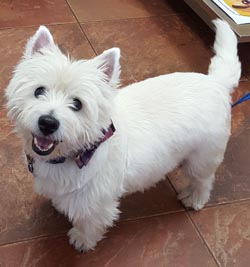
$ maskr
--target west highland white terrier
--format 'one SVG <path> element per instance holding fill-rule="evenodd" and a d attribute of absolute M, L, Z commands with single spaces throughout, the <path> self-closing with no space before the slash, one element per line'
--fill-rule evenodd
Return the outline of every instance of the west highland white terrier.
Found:
<path fill-rule="evenodd" d="M 132 84 L 118 91 L 120 70 L 120 50 L 116 48 L 109 49 L 93 59 L 76 61 L 62 54 L 46 26 L 41 26 L 28 42 L 22 59 L 15 69 L 13 76 L 6 90 L 8 115 L 15 124 L 15 128 L 22 141 L 29 171 L 33 173 L 35 191 L 51 199 L 56 209 L 68 216 L 74 226 L 68 233 L 70 241 L 78 251 L 86 251 L 95 247 L 98 241 L 102 239 L 107 229 L 118 219 L 120 198 L 126 193 L 141 191 L 159 182 L 168 173 L 182 162 L 190 178 L 190 185 L 178 197 L 186 207 L 191 207 L 196 210 L 201 209 L 208 200 L 217 168 L 222 161 L 230 134 L 231 102 L 230 94 L 239 82 L 241 67 L 237 54 L 237 39 L 227 23 L 220 20 L 215 20 L 216 38 L 214 46 L 215 55 L 212 59 L 207 75 L 196 73 L 175 73 L 161 76 Z"/>

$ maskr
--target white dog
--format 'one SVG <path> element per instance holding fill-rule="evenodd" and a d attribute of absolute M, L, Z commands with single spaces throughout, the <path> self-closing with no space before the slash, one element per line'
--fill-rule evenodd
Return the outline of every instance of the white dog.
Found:
<path fill-rule="evenodd" d="M 215 54 L 210 65 L 208 75 L 193 73 L 177 73 L 165 75 L 139 82 L 118 90 L 120 67 L 119 63 L 120 53 L 118 48 L 111 49 L 92 59 L 75 61 L 64 55 L 55 44 L 48 29 L 42 25 L 28 42 L 21 62 L 17 65 L 12 79 L 6 91 L 8 114 L 15 124 L 17 132 L 23 144 L 29 170 L 34 174 L 34 185 L 36 192 L 50 198 L 57 209 L 68 216 L 74 226 L 69 232 L 70 243 L 78 250 L 85 251 L 92 249 L 119 216 L 119 201 L 122 195 L 147 188 L 155 184 L 182 162 L 191 178 L 190 186 L 178 195 L 185 206 L 199 210 L 208 201 L 216 169 L 223 160 L 224 153 L 230 134 L 231 93 L 239 81 L 241 69 L 237 54 L 237 39 L 227 23 L 219 20 L 214 22 L 216 27 Z"/>

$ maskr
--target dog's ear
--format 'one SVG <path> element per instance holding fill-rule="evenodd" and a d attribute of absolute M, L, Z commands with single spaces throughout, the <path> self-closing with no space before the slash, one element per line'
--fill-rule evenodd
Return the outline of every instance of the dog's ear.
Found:
<path fill-rule="evenodd" d="M 98 68 L 99 68 L 103 71 L 107 78 L 107 82 L 111 84 L 112 85 L 116 85 L 119 83 L 120 67 L 120 62 L 119 64 L 120 56 L 120 49 L 118 48 L 112 48 L 107 50 L 106 50 L 100 55 L 95 58 L 97 61 L 98 59 Z"/>
<path fill-rule="evenodd" d="M 55 46 L 53 38 L 48 29 L 44 26 L 40 26 L 38 30 L 36 32 L 28 41 L 25 49 L 24 56 L 27 58 L 31 58 L 36 52 L 40 52 L 42 48 L 51 46 Z"/>

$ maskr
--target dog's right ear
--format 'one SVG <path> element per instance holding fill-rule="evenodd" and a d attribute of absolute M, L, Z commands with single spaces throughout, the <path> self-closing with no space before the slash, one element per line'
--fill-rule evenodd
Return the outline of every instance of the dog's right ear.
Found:
<path fill-rule="evenodd" d="M 28 41 L 25 48 L 24 57 L 27 58 L 31 58 L 35 53 L 40 52 L 41 52 L 41 49 L 47 47 L 55 46 L 55 44 L 53 38 L 48 29 L 44 26 L 40 26 L 38 30 L 36 32 Z"/>

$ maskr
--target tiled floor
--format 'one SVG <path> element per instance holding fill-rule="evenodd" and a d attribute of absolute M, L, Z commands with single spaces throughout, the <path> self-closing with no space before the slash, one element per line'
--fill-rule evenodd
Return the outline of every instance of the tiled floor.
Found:
<path fill-rule="evenodd" d="M 48 200 L 38 196 L 32 191 L 32 178 L 27 171 L 20 156 L 21 148 L 17 138 L 11 131 L 12 127 L 6 118 L 4 91 L 12 70 L 21 55 L 24 44 L 40 24 L 46 24 L 52 32 L 61 49 L 68 52 L 76 58 L 90 58 L 108 48 L 115 46 L 121 47 L 122 81 L 123 85 L 157 75 L 175 71 L 195 71 L 206 73 L 210 58 L 214 34 L 208 28 L 182 1 L 146 0 L 41 0 L 33 0 L 15 1 L 1 0 L 0 6 L 0 101 L 2 108 L 0 112 L 1 131 L 0 136 L 0 266 L 12 267 L 19 266 L 44 266 L 129 267 L 150 266 L 161 267 L 210 267 L 214 266 L 231 267 L 250 267 L 250 259 L 250 105 L 246 103 L 233 108 L 232 133 L 224 161 L 217 173 L 215 185 L 211 199 L 205 208 L 201 212 L 186 211 L 176 199 L 176 194 L 186 183 L 185 176 L 181 169 L 176 170 L 157 186 L 145 192 L 132 195 L 123 199 L 121 206 L 122 213 L 120 221 L 109 232 L 104 240 L 100 242 L 95 250 L 85 254 L 77 253 L 68 243 L 66 233 L 70 226 L 66 219 L 55 211 Z M 250 65 L 250 44 L 239 45 L 239 52 L 243 68 L 242 81 L 233 96 L 234 100 L 249 91 Z"/>

